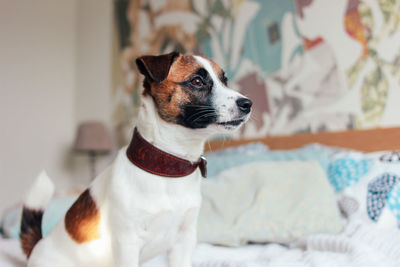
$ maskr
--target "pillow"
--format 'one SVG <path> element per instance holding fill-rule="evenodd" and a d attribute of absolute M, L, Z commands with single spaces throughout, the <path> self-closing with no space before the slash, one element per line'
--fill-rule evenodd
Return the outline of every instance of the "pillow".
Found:
<path fill-rule="evenodd" d="M 208 177 L 213 177 L 225 170 L 252 162 L 263 161 L 278 161 L 301 160 L 315 160 L 321 165 L 324 170 L 327 170 L 330 160 L 332 154 L 340 150 L 340 149 L 317 144 L 311 144 L 298 149 L 288 150 L 273 150 L 275 151 L 257 149 L 247 153 L 241 153 L 234 149 L 231 150 L 231 153 L 219 153 L 217 152 L 206 154 L 208 165 Z"/>
<path fill-rule="evenodd" d="M 358 218 L 371 223 L 376 223 L 383 228 L 395 228 L 400 227 L 400 163 L 398 153 L 383 151 L 384 152 L 365 153 L 354 151 L 343 151 L 333 155 L 328 170 L 328 177 L 335 190 L 339 195 L 339 199 L 340 205 L 345 214 L 350 218 Z"/>
<path fill-rule="evenodd" d="M 202 186 L 203 204 L 200 210 L 198 228 L 198 238 L 200 242 L 206 242 L 219 245 L 234 246 L 244 245 L 249 242 L 270 242 L 287 243 L 309 234 L 316 233 L 337 233 L 341 231 L 343 224 L 333 190 L 328 181 L 325 173 L 320 164 L 314 161 L 283 161 L 279 162 L 255 162 L 227 170 L 212 179 L 203 179 Z"/>
<path fill-rule="evenodd" d="M 212 151 L 207 153 L 208 156 L 212 155 L 217 156 L 228 156 L 237 154 L 248 155 L 263 153 L 267 152 L 270 149 L 264 143 L 258 142 L 254 142 L 252 143 L 251 143 L 234 147 L 231 147 L 223 149 L 216 151 Z"/>

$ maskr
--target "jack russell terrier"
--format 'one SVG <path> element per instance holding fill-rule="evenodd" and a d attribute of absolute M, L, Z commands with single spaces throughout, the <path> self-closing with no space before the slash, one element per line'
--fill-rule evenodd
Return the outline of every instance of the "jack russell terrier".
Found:
<path fill-rule="evenodd" d="M 197 221 L 201 201 L 200 186 L 201 176 L 206 177 L 206 163 L 202 155 L 206 139 L 217 133 L 226 133 L 237 129 L 249 119 L 252 103 L 249 99 L 227 87 L 227 79 L 222 69 L 210 59 L 200 55 L 183 55 L 176 52 L 167 54 L 158 56 L 142 56 L 136 60 L 137 67 L 144 76 L 142 100 L 137 123 L 130 146 L 121 149 L 114 162 L 94 180 L 87 190 L 83 192 L 48 236 L 42 238 L 41 223 L 44 209 L 52 197 L 54 186 L 45 174 L 40 175 L 28 193 L 24 204 L 20 236 L 23 250 L 29 259 L 27 267 L 100 267 L 105 266 L 134 267 L 166 251 L 169 267 L 186 267 L 191 266 L 192 253 L 196 245 Z"/>

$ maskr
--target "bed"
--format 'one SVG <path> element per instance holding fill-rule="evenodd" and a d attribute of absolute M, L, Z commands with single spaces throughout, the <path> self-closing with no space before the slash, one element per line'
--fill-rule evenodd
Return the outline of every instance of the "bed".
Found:
<path fill-rule="evenodd" d="M 400 128 L 386 128 L 384 129 L 360 130 L 332 133 L 302 134 L 291 136 L 270 137 L 247 140 L 230 140 L 214 141 L 206 144 L 210 168 L 210 178 L 204 181 L 204 203 L 199 221 L 199 244 L 194 254 L 193 265 L 197 267 L 314 266 L 400 266 L 400 156 L 396 151 L 400 149 Z M 3 237 L 0 241 L 0 266 L 26 266 L 17 240 Z M 164 254 L 158 258 L 144 264 L 145 267 L 166 266 Z M 282 193 L 289 196 L 279 200 Z M 269 172 L 269 178 L 265 179 L 265 172 Z M 222 163 L 216 167 L 212 163 Z M 225 206 L 236 207 L 229 210 Z"/>

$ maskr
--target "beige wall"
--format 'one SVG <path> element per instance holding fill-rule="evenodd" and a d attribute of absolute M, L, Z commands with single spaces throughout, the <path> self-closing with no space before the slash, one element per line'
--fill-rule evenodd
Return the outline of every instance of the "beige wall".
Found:
<path fill-rule="evenodd" d="M 0 142 L 0 212 L 7 206 L 18 201 L 41 169 L 46 169 L 59 188 L 65 188 L 73 184 L 88 182 L 86 158 L 74 156 L 71 152 L 77 122 L 89 119 L 99 119 L 109 122 L 109 101 L 111 42 L 111 0 L 0 0 Z"/>
<path fill-rule="evenodd" d="M 110 115 L 111 73 L 111 63 L 112 25 L 111 21 L 112 17 L 112 0 L 80 0 L 78 3 L 77 13 L 78 25 L 76 34 L 77 38 L 77 42 L 76 81 L 76 118 L 78 122 L 86 120 L 95 119 L 102 120 L 110 124 Z"/>
<path fill-rule="evenodd" d="M 75 114 L 75 122 L 78 123 L 88 120 L 100 120 L 107 124 L 108 128 L 111 129 L 110 121 L 111 115 L 111 89 L 112 31 L 112 0 L 77 0 L 76 57 L 76 69 Z M 74 154 L 71 159 L 75 183 L 86 184 L 89 180 L 88 157 L 85 155 L 78 155 Z M 108 165 L 112 159 L 114 154 L 107 156 L 98 157 L 96 166 L 98 172 Z"/>

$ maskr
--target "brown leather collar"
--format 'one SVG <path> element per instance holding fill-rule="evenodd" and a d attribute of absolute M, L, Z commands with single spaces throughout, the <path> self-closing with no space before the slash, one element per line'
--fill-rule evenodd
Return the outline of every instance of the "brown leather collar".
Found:
<path fill-rule="evenodd" d="M 132 163 L 138 167 L 150 173 L 161 176 L 175 178 L 187 176 L 195 171 L 199 167 L 204 178 L 206 177 L 206 167 L 207 163 L 205 158 L 202 155 L 197 162 L 193 162 L 174 156 L 159 149 L 145 140 L 139 133 L 136 128 L 135 128 L 132 140 L 126 151 L 127 156 Z"/>

